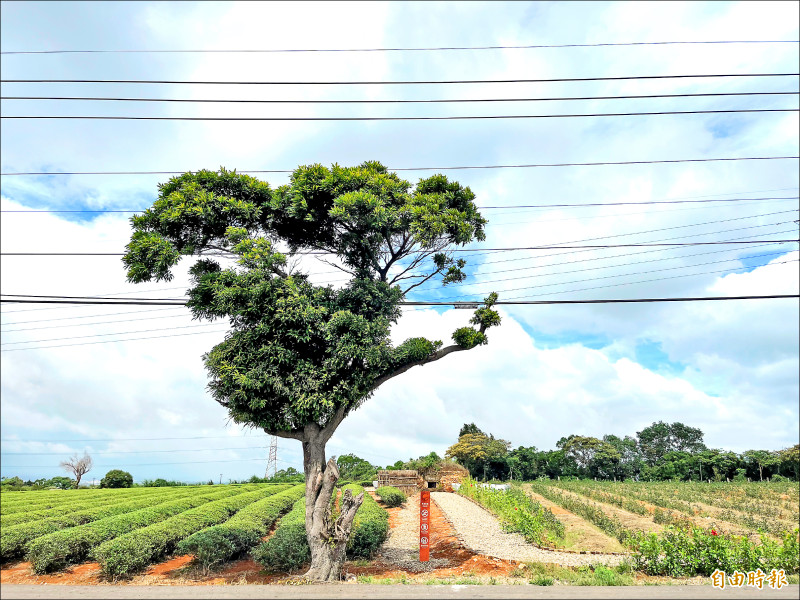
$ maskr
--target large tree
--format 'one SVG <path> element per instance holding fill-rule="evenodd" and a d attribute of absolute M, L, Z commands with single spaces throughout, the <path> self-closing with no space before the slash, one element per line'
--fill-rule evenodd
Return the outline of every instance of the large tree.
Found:
<path fill-rule="evenodd" d="M 346 416 L 359 407 L 383 383 L 413 368 L 486 343 L 486 329 L 500 323 L 493 293 L 473 315 L 470 324 L 454 331 L 452 345 L 416 336 L 395 347 L 389 340 L 390 328 L 400 316 L 399 304 L 410 290 L 436 278 L 445 284 L 463 281 L 465 261 L 454 257 L 453 247 L 484 239 L 484 220 L 476 208 L 472 191 L 440 174 L 421 180 L 413 187 L 377 162 L 366 162 L 355 168 L 303 166 L 293 171 L 289 183 L 273 190 L 266 182 L 231 171 L 185 173 L 159 186 L 159 195 L 151 208 L 131 219 L 134 230 L 124 260 L 130 282 L 172 279 L 172 270 L 183 256 L 198 257 L 190 269 L 189 308 L 197 319 L 229 319 L 231 331 L 203 357 L 210 376 L 209 391 L 236 422 L 302 442 L 306 487 L 306 528 L 312 559 L 307 578 L 319 580 L 339 579 L 352 520 L 363 498 L 344 493 L 338 518 L 332 520 L 330 502 L 339 475 L 335 459 L 326 460 L 325 445 Z M 347 284 L 337 288 L 312 284 L 299 259 L 310 252 L 350 276 Z"/>

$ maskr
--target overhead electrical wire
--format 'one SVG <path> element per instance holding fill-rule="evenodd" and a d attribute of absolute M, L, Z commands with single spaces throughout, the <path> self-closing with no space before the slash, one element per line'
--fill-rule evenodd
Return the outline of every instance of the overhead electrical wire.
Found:
<path fill-rule="evenodd" d="M 191 316 L 187 313 L 176 315 L 168 315 L 153 317 L 143 317 L 132 319 L 119 319 L 107 321 L 59 325 L 52 325 L 9 330 L 7 327 L 25 324 L 69 320 L 96 318 L 105 318 L 109 316 L 136 314 L 142 314 L 142 310 L 137 311 L 126 311 L 118 313 L 107 313 L 99 315 L 88 315 L 50 319 L 41 319 L 0 324 L 6 333 L 46 329 L 83 327 L 146 320 L 152 320 L 168 318 L 179 318 L 184 319 Z M 641 254 L 650 254 L 664 251 L 664 249 L 643 250 L 638 252 L 588 258 L 583 258 L 576 260 L 494 271 L 493 274 L 548 268 L 565 265 L 617 258 L 627 258 Z M 671 256 L 621 265 L 609 265 L 558 273 L 563 274 L 589 270 L 597 270 L 644 263 L 683 259 L 698 256 L 734 251 L 733 248 L 686 255 Z M 525 260 L 535 260 L 546 257 L 574 253 L 574 251 L 530 258 L 510 259 L 514 261 Z M 440 286 L 427 288 L 418 288 L 417 291 L 432 290 L 442 290 Z M 177 309 L 161 308 L 146 312 L 173 311 Z M 772 233 L 785 233 L 795 231 L 791 229 Z M 756 247 L 765 247 L 771 244 L 764 244 Z M 14 311 L 18 312 L 29 312 L 27 311 Z M 473 282 L 462 282 L 469 284 Z"/>
<path fill-rule="evenodd" d="M 202 53 L 206 54 L 227 53 L 289 53 L 396 52 L 442 51 L 460 51 L 526 49 L 546 49 L 569 48 L 643 46 L 677 45 L 734 44 L 747 44 L 798 43 L 798 40 L 718 40 L 716 41 L 674 41 L 571 44 L 504 45 L 472 46 L 412 47 L 321 49 L 120 49 L 36 50 L 2 51 L 0 55 L 39 55 L 62 54 L 107 54 L 130 53 Z"/>
<path fill-rule="evenodd" d="M 765 157 L 743 157 L 721 158 L 689 159 L 659 160 L 603 162 L 573 163 L 510 164 L 502 165 L 481 165 L 430 167 L 411 167 L 387 168 L 391 171 L 435 171 L 522 168 L 571 167 L 594 166 L 611 166 L 653 164 L 661 164 L 757 160 L 798 160 L 800 156 L 769 156 Z M 162 175 L 181 174 L 194 171 L 188 170 L 186 171 L 112 171 L 35 172 L 12 172 L 0 173 L 3 176 L 52 176 L 75 175 Z M 239 170 L 235 172 L 244 174 L 273 173 L 291 173 L 295 171 L 288 169 L 278 169 L 274 170 Z M 136 210 L 126 210 L 120 212 L 140 212 Z M 106 212 L 105 210 L 91 211 L 84 212 Z"/>
<path fill-rule="evenodd" d="M 133 84 L 207 85 L 433 85 L 456 84 L 513 83 L 548 83 L 571 82 L 607 81 L 719 78 L 760 77 L 795 77 L 800 75 L 796 72 L 788 73 L 744 73 L 698 74 L 598 77 L 570 78 L 537 78 L 454 80 L 379 81 L 219 81 L 197 80 L 140 80 L 118 79 L 0 79 L 0 83 L 110 83 Z"/>
<path fill-rule="evenodd" d="M 361 116 L 339 117 L 211 117 L 133 116 L 61 115 L 37 115 L 11 116 L 1 115 L 0 119 L 33 120 L 113 120 L 136 121 L 212 121 L 216 122 L 229 121 L 305 122 L 338 121 L 421 121 L 444 120 L 478 120 L 521 119 L 609 117 L 652 116 L 702 114 L 760 113 L 800 112 L 800 109 L 792 108 L 768 109 L 736 109 L 714 110 L 671 111 L 612 113 L 568 114 L 523 115 L 490 115 L 444 116 L 366 117 Z"/>
<path fill-rule="evenodd" d="M 659 160 L 603 162 L 573 163 L 510 164 L 502 165 L 481 165 L 430 167 L 410 167 L 388 168 L 389 171 L 433 171 L 466 170 L 519 168 L 575 167 L 590 166 L 611 166 L 655 164 L 692 163 L 755 160 L 798 160 L 800 156 L 768 156 L 766 157 L 743 157 L 721 158 L 689 159 Z M 86 175 L 164 175 L 181 174 L 194 171 L 188 170 L 186 171 L 117 171 L 29 172 L 12 172 L 0 173 L 3 176 L 43 176 Z M 246 174 L 273 173 L 291 173 L 295 171 L 288 169 L 278 169 L 274 170 L 239 170 L 235 172 Z M 135 210 L 125 210 L 124 212 L 140 212 Z M 105 212 L 104 210 L 84 212 Z"/>
<path fill-rule="evenodd" d="M 209 99 L 187 98 L 145 98 L 123 97 L 86 97 L 64 96 L 0 96 L 0 100 L 84 101 L 151 102 L 174 103 L 218 103 L 251 104 L 399 104 L 464 103 L 523 102 L 556 101 L 573 101 L 639 99 L 703 97 L 754 96 L 800 95 L 798 91 L 772 91 L 768 92 L 720 92 L 698 93 L 607 96 L 557 97 L 520 98 L 481 98 L 459 99 L 293 99 L 278 100 L 272 99 Z"/>

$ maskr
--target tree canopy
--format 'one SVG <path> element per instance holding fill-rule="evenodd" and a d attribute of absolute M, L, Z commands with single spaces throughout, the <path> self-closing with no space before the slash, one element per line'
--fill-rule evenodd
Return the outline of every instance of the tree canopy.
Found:
<path fill-rule="evenodd" d="M 152 207 L 131 219 L 134 230 L 124 258 L 129 282 L 169 280 L 182 257 L 193 256 L 188 306 L 196 319 L 227 319 L 231 327 L 225 338 L 204 356 L 212 397 L 227 409 L 234 422 L 302 442 L 306 483 L 306 525 L 313 562 L 307 575 L 314 579 L 338 579 L 352 520 L 361 500 L 345 492 L 337 519 L 331 519 L 330 502 L 340 472 L 335 460 L 325 460 L 325 445 L 345 417 L 359 406 L 383 383 L 413 368 L 487 343 L 486 330 L 501 323 L 493 307 L 498 296 L 491 293 L 466 325 L 452 332 L 453 345 L 415 336 L 396 346 L 390 342 L 390 327 L 400 316 L 399 302 L 414 288 L 437 277 L 444 285 L 465 280 L 465 261 L 452 255 L 456 246 L 483 239 L 486 221 L 478 212 L 471 189 L 438 174 L 412 185 L 373 160 L 354 167 L 311 165 L 296 168 L 287 184 L 274 189 L 261 180 L 227 170 L 186 173 L 159 186 L 159 195 Z M 343 287 L 315 285 L 301 259 L 311 254 L 351 277 Z"/>

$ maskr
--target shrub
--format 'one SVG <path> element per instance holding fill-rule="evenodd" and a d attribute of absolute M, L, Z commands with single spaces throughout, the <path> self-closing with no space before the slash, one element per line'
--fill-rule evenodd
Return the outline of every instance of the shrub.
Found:
<path fill-rule="evenodd" d="M 253 559 L 272 570 L 291 571 L 299 568 L 310 559 L 310 550 L 306 539 L 305 518 L 305 498 L 297 501 L 291 511 L 282 519 L 276 532 L 268 541 L 256 548 L 252 554 Z M 351 558 L 366 558 L 372 556 L 388 535 L 388 513 L 369 495 L 365 493 L 364 499 L 355 516 L 347 549 L 347 556 Z M 349 483 L 342 492 L 349 489 L 355 496 L 363 491 L 363 487 Z"/>
<path fill-rule="evenodd" d="M 382 486 L 377 489 L 376 493 L 384 504 L 389 507 L 395 507 L 399 506 L 407 500 L 406 494 L 396 488 L 389 486 Z"/>
<path fill-rule="evenodd" d="M 104 573 L 112 577 L 127 576 L 144 567 L 154 560 L 171 552 L 179 541 L 204 528 L 224 522 L 234 513 L 263 496 L 272 494 L 273 487 L 263 487 L 255 491 L 247 491 L 247 488 L 229 488 L 235 495 L 211 502 L 197 508 L 191 509 L 163 521 L 131 532 L 103 543 L 91 553 L 100 563 Z"/>
<path fill-rule="evenodd" d="M 79 562 L 87 557 L 93 548 L 102 543 L 134 530 L 145 527 L 206 503 L 231 495 L 230 490 L 220 490 L 203 494 L 194 493 L 188 498 L 180 498 L 152 507 L 141 509 L 128 513 L 105 518 L 87 524 L 58 531 L 33 540 L 28 546 L 27 559 L 31 562 L 34 573 L 44 573 L 58 570 L 69 564 Z"/>
<path fill-rule="evenodd" d="M 554 546 L 556 540 L 564 538 L 564 525 L 556 519 L 550 510 L 544 508 L 516 487 L 507 491 L 490 489 L 477 484 L 472 480 L 465 480 L 458 490 L 459 494 L 473 499 L 497 516 L 507 531 L 513 531 L 521 533 L 527 541 L 541 545 Z"/>
<path fill-rule="evenodd" d="M 121 514 L 162 503 L 175 498 L 175 493 L 170 491 L 163 494 L 154 494 L 138 497 L 132 500 L 72 512 L 61 516 L 46 518 L 9 527 L 3 527 L 0 533 L 0 556 L 4 559 L 14 558 L 20 556 L 24 553 L 25 547 L 30 541 L 58 530 L 77 526 L 111 516 Z"/>
<path fill-rule="evenodd" d="M 285 571 L 291 571 L 299 568 L 310 559 L 310 549 L 306 539 L 305 516 L 305 498 L 303 497 L 295 502 L 290 512 L 282 518 L 277 529 L 270 539 L 256 548 L 252 553 L 253 560 L 272 570 Z"/>
<path fill-rule="evenodd" d="M 638 532 L 631 537 L 628 544 L 635 552 L 632 558 L 635 568 L 651 575 L 682 576 L 704 575 L 709 576 L 717 569 L 731 574 L 735 569 L 741 572 L 755 571 L 758 567 L 767 572 L 773 569 L 783 569 L 787 574 L 798 573 L 798 529 L 785 535 L 782 544 L 763 535 L 759 544 L 751 542 L 747 537 L 719 534 L 713 529 L 708 531 L 695 527 L 668 527 L 660 536 L 654 533 L 646 534 Z"/>
<path fill-rule="evenodd" d="M 274 522 L 304 494 L 305 485 L 298 485 L 280 490 L 289 486 L 275 486 L 278 493 L 258 501 L 244 508 L 226 522 L 200 531 L 181 541 L 176 548 L 180 554 L 194 554 L 196 560 L 206 571 L 223 562 L 237 556 L 257 544 L 262 537 L 267 534 Z"/>
<path fill-rule="evenodd" d="M 110 471 L 101 479 L 100 486 L 102 488 L 130 488 L 133 484 L 133 478 L 131 474 L 125 471 L 116 469 Z"/>
<path fill-rule="evenodd" d="M 387 537 L 389 528 L 387 511 L 378 505 L 376 501 L 358 485 L 346 486 L 345 490 L 349 489 L 354 496 L 364 492 L 363 503 L 356 513 L 347 547 L 347 555 L 351 558 L 370 558 L 377 550 Z"/>

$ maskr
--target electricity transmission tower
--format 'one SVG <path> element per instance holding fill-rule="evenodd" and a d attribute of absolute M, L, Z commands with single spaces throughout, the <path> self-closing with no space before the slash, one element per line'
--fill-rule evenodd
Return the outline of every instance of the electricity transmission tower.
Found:
<path fill-rule="evenodd" d="M 273 478 L 276 474 L 277 470 L 277 436 L 272 436 L 270 440 L 269 456 L 267 465 L 265 473 L 265 478 L 269 478 L 270 469 L 272 472 Z"/>

